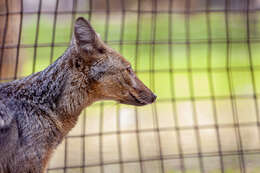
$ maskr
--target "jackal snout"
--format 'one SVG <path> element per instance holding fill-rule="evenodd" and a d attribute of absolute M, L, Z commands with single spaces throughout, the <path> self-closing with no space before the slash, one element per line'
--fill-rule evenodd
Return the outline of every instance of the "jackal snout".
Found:
<path fill-rule="evenodd" d="M 140 106 L 152 103 L 156 100 L 157 96 L 147 88 L 143 88 L 141 89 L 137 89 L 133 92 L 129 92 L 129 98 L 124 100 L 119 101 L 122 103 L 138 106 Z"/>
<path fill-rule="evenodd" d="M 94 98 L 95 96 L 95 100 L 109 99 L 115 100 L 121 103 L 139 106 L 149 104 L 155 101 L 156 97 L 151 90 L 146 87 L 141 80 L 140 81 L 133 71 L 129 62 L 123 58 L 120 54 L 105 44 L 91 26 L 90 23 L 83 18 L 79 17 L 76 21 L 74 31 L 75 38 L 74 42 L 76 43 L 81 59 L 81 64 L 83 63 L 84 68 L 79 69 L 89 69 L 84 71 L 86 77 L 92 82 L 89 82 L 92 92 Z M 78 65 L 79 67 L 82 65 Z"/>
<path fill-rule="evenodd" d="M 152 103 L 155 101 L 157 96 L 148 88 L 144 85 L 142 81 L 141 82 L 137 76 L 136 76 L 134 72 L 131 72 L 128 74 L 131 82 L 128 82 L 129 87 L 128 91 L 129 91 L 128 97 L 123 100 L 120 100 L 121 103 L 129 104 L 133 105 L 140 106 Z M 127 81 L 126 77 L 123 78 Z M 130 70 L 132 71 L 132 69 Z"/>

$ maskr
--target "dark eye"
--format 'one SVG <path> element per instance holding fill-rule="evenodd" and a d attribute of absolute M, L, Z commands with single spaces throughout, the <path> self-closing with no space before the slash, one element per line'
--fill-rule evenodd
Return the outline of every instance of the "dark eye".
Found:
<path fill-rule="evenodd" d="M 135 73 L 134 72 L 131 67 L 132 66 L 130 66 L 125 69 L 131 74 Z"/>
<path fill-rule="evenodd" d="M 103 48 L 98 48 L 98 52 L 102 54 L 105 53 L 105 49 Z"/>

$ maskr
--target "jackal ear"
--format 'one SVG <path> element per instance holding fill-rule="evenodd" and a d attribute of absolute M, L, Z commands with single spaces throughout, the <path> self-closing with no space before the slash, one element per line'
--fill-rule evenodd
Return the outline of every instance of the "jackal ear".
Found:
<path fill-rule="evenodd" d="M 93 50 L 95 43 L 96 38 L 96 34 L 94 30 L 88 21 L 83 18 L 84 17 L 79 17 L 76 21 L 75 23 L 74 30 L 75 39 L 76 43 L 80 48 L 81 49 L 88 52 Z"/>

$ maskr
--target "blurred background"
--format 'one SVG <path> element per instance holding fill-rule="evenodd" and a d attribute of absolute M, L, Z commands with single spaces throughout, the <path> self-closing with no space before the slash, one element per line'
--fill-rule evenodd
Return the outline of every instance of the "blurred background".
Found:
<path fill-rule="evenodd" d="M 73 23 L 77 17 L 82 16 L 89 20 L 95 29 L 106 43 L 122 54 L 126 59 L 130 61 L 138 76 L 158 95 L 157 103 L 143 107 L 128 106 L 109 101 L 96 103 L 85 110 L 80 117 L 77 125 L 70 133 L 54 153 L 48 169 L 48 173 L 201 173 L 260 173 L 260 119 L 259 114 L 260 102 L 259 98 L 260 90 L 260 17 L 260 0 L 80 0 L 0 0 L 0 82 L 5 82 L 20 78 L 42 70 L 62 55 L 68 46 L 73 32 Z"/>

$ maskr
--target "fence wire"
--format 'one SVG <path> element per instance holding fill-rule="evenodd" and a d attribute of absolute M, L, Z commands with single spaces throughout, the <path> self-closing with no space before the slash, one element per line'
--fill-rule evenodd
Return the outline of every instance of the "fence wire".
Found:
<path fill-rule="evenodd" d="M 157 103 L 144 107 L 133 107 L 110 102 L 99 102 L 84 110 L 77 125 L 65 139 L 55 152 L 49 165 L 47 173 L 67 173 L 72 172 L 103 173 L 214 173 L 260 173 L 260 132 L 259 107 L 260 79 L 256 76 L 260 75 L 260 36 L 259 32 L 260 24 L 260 0 L 137 0 L 133 1 L 119 0 L 56 0 L 52 1 L 34 0 L 0 0 L 0 83 L 21 78 L 41 70 L 45 68 L 61 55 L 68 45 L 73 32 L 73 26 L 75 19 L 79 16 L 83 16 L 88 19 L 107 44 L 117 50 L 131 62 L 137 74 L 158 96 Z"/>

